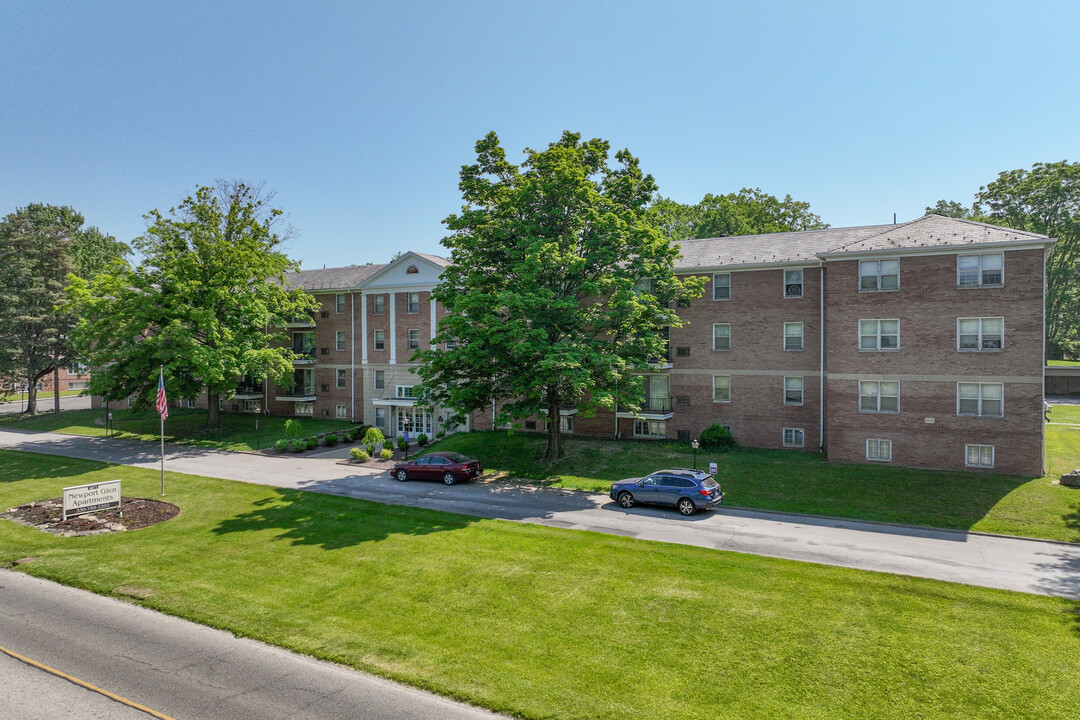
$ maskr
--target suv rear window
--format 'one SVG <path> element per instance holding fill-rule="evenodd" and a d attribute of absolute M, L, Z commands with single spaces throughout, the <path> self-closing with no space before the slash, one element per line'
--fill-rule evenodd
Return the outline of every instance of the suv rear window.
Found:
<path fill-rule="evenodd" d="M 718 483 L 710 476 L 702 479 L 701 482 L 702 486 L 707 489 L 711 489 L 715 487 L 718 487 Z"/>

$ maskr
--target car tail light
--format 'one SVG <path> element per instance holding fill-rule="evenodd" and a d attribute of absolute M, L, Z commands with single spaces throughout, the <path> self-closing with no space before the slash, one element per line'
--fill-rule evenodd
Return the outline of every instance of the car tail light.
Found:
<path fill-rule="evenodd" d="M 704 496 L 709 496 L 710 492 L 708 490 L 704 489 L 699 489 L 699 493 L 703 495 Z"/>

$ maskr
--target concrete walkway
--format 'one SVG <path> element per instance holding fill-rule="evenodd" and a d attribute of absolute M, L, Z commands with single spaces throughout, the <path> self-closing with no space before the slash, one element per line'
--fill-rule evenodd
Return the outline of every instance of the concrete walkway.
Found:
<path fill-rule="evenodd" d="M 167 446 L 166 470 L 339 495 L 392 504 L 429 508 L 468 515 L 593 531 L 667 542 L 948 581 L 1080 600 L 1080 545 L 876 523 L 725 508 L 685 518 L 667 509 L 638 507 L 625 511 L 605 495 L 498 483 L 469 483 L 450 487 L 426 482 L 398 483 L 382 470 L 319 457 L 269 456 Z M 75 457 L 153 469 L 159 468 L 158 445 L 133 441 L 0 430 L 0 448 Z"/>

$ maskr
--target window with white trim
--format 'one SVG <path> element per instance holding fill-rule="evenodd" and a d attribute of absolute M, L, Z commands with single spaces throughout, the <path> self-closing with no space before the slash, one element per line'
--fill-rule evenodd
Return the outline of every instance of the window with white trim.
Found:
<path fill-rule="evenodd" d="M 373 349 L 376 351 L 381 351 L 385 349 L 385 330 L 374 330 L 373 335 Z"/>
<path fill-rule="evenodd" d="M 413 398 L 417 397 L 417 391 L 415 386 L 405 386 L 397 385 L 395 395 L 398 398 Z"/>
<path fill-rule="evenodd" d="M 261 411 L 261 400 L 253 399 L 249 399 L 244 401 L 244 405 L 243 406 L 244 412 L 252 412 L 257 413 Z"/>
<path fill-rule="evenodd" d="M 957 414 L 965 416 L 994 417 L 1003 417 L 1003 383 L 957 383 Z"/>
<path fill-rule="evenodd" d="M 573 434 L 573 422 L 574 420 L 573 416 L 560 416 L 560 432 L 566 434 Z"/>
<path fill-rule="evenodd" d="M 731 349 L 731 325 L 727 323 L 715 323 L 713 326 L 713 350 L 717 350 L 726 351 Z"/>
<path fill-rule="evenodd" d="M 790 447 L 803 447 L 805 440 L 805 431 L 801 428 L 783 428 L 783 445 Z"/>
<path fill-rule="evenodd" d="M 385 389 L 385 370 L 374 370 L 373 379 L 373 387 L 376 389 Z"/>
<path fill-rule="evenodd" d="M 335 294 L 335 314 L 342 314 L 345 312 L 346 304 L 346 294 Z"/>
<path fill-rule="evenodd" d="M 336 419 L 345 419 L 347 416 L 347 408 L 346 404 L 336 404 Z"/>
<path fill-rule="evenodd" d="M 375 427 L 385 430 L 387 427 L 387 421 L 386 408 L 380 407 L 375 407 Z"/>
<path fill-rule="evenodd" d="M 372 315 L 381 315 L 385 314 L 386 298 L 385 294 L 377 294 L 372 296 Z"/>
<path fill-rule="evenodd" d="M 884 439 L 866 439 L 866 460 L 887 462 L 892 460 L 892 441 Z"/>
<path fill-rule="evenodd" d="M 338 351 L 342 351 L 346 350 L 346 331 L 340 330 L 335 332 L 335 349 Z"/>
<path fill-rule="evenodd" d="M 729 300 L 731 295 L 730 277 L 730 273 L 713 273 L 713 300 Z"/>
<path fill-rule="evenodd" d="M 995 287 L 1003 285 L 1003 253 L 991 253 L 987 254 L 957 255 L 957 285 L 962 288 L 969 287 Z"/>
<path fill-rule="evenodd" d="M 859 386 L 860 401 L 859 408 L 862 412 L 899 413 L 899 382 L 893 381 L 860 381 Z"/>
<path fill-rule="evenodd" d="M 899 349 L 899 319 L 880 320 L 876 319 L 859 320 L 859 351 L 894 351 Z"/>
<path fill-rule="evenodd" d="M 633 433 L 634 437 L 659 438 L 666 438 L 666 421 L 634 420 Z"/>
<path fill-rule="evenodd" d="M 863 292 L 895 290 L 899 289 L 899 259 L 879 260 L 859 261 L 859 291 Z"/>
<path fill-rule="evenodd" d="M 803 351 L 803 322 L 790 322 L 784 324 L 784 351 Z"/>
<path fill-rule="evenodd" d="M 971 467 L 993 468 L 995 449 L 993 445 L 987 445 L 967 444 L 965 447 L 965 465 Z"/>
<path fill-rule="evenodd" d="M 730 375 L 713 375 L 713 402 L 729 402 L 731 391 L 731 379 Z"/>
<path fill-rule="evenodd" d="M 408 349 L 418 349 L 420 344 L 419 329 L 408 329 Z"/>
<path fill-rule="evenodd" d="M 299 416 L 313 416 L 313 403 L 307 402 L 296 402 L 294 408 L 294 415 Z"/>
<path fill-rule="evenodd" d="M 995 351 L 1003 349 L 1003 317 L 988 317 L 986 318 L 957 318 L 957 347 L 959 351 Z"/>
<path fill-rule="evenodd" d="M 336 387 L 340 389 L 346 387 L 347 375 L 347 369 L 336 369 Z"/>
<path fill-rule="evenodd" d="M 416 292 L 411 292 L 407 294 L 407 314 L 419 314 L 420 298 L 420 293 Z"/>
<path fill-rule="evenodd" d="M 802 405 L 804 394 L 804 378 L 800 376 L 798 377 L 784 377 L 784 404 L 789 405 Z"/>
<path fill-rule="evenodd" d="M 784 298 L 799 298 L 803 297 L 803 270 L 800 269 L 796 270 L 784 270 Z"/>

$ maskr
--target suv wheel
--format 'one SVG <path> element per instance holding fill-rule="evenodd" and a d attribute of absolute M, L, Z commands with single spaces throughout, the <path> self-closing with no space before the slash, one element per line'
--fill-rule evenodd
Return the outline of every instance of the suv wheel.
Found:
<path fill-rule="evenodd" d="M 633 496 L 630 492 L 624 491 L 617 496 L 618 503 L 624 508 L 631 508 L 635 505 L 635 500 Z"/>
<path fill-rule="evenodd" d="M 693 501 L 689 498 L 684 497 L 679 500 L 677 504 L 678 511 L 685 516 L 692 516 L 698 511 Z"/>

